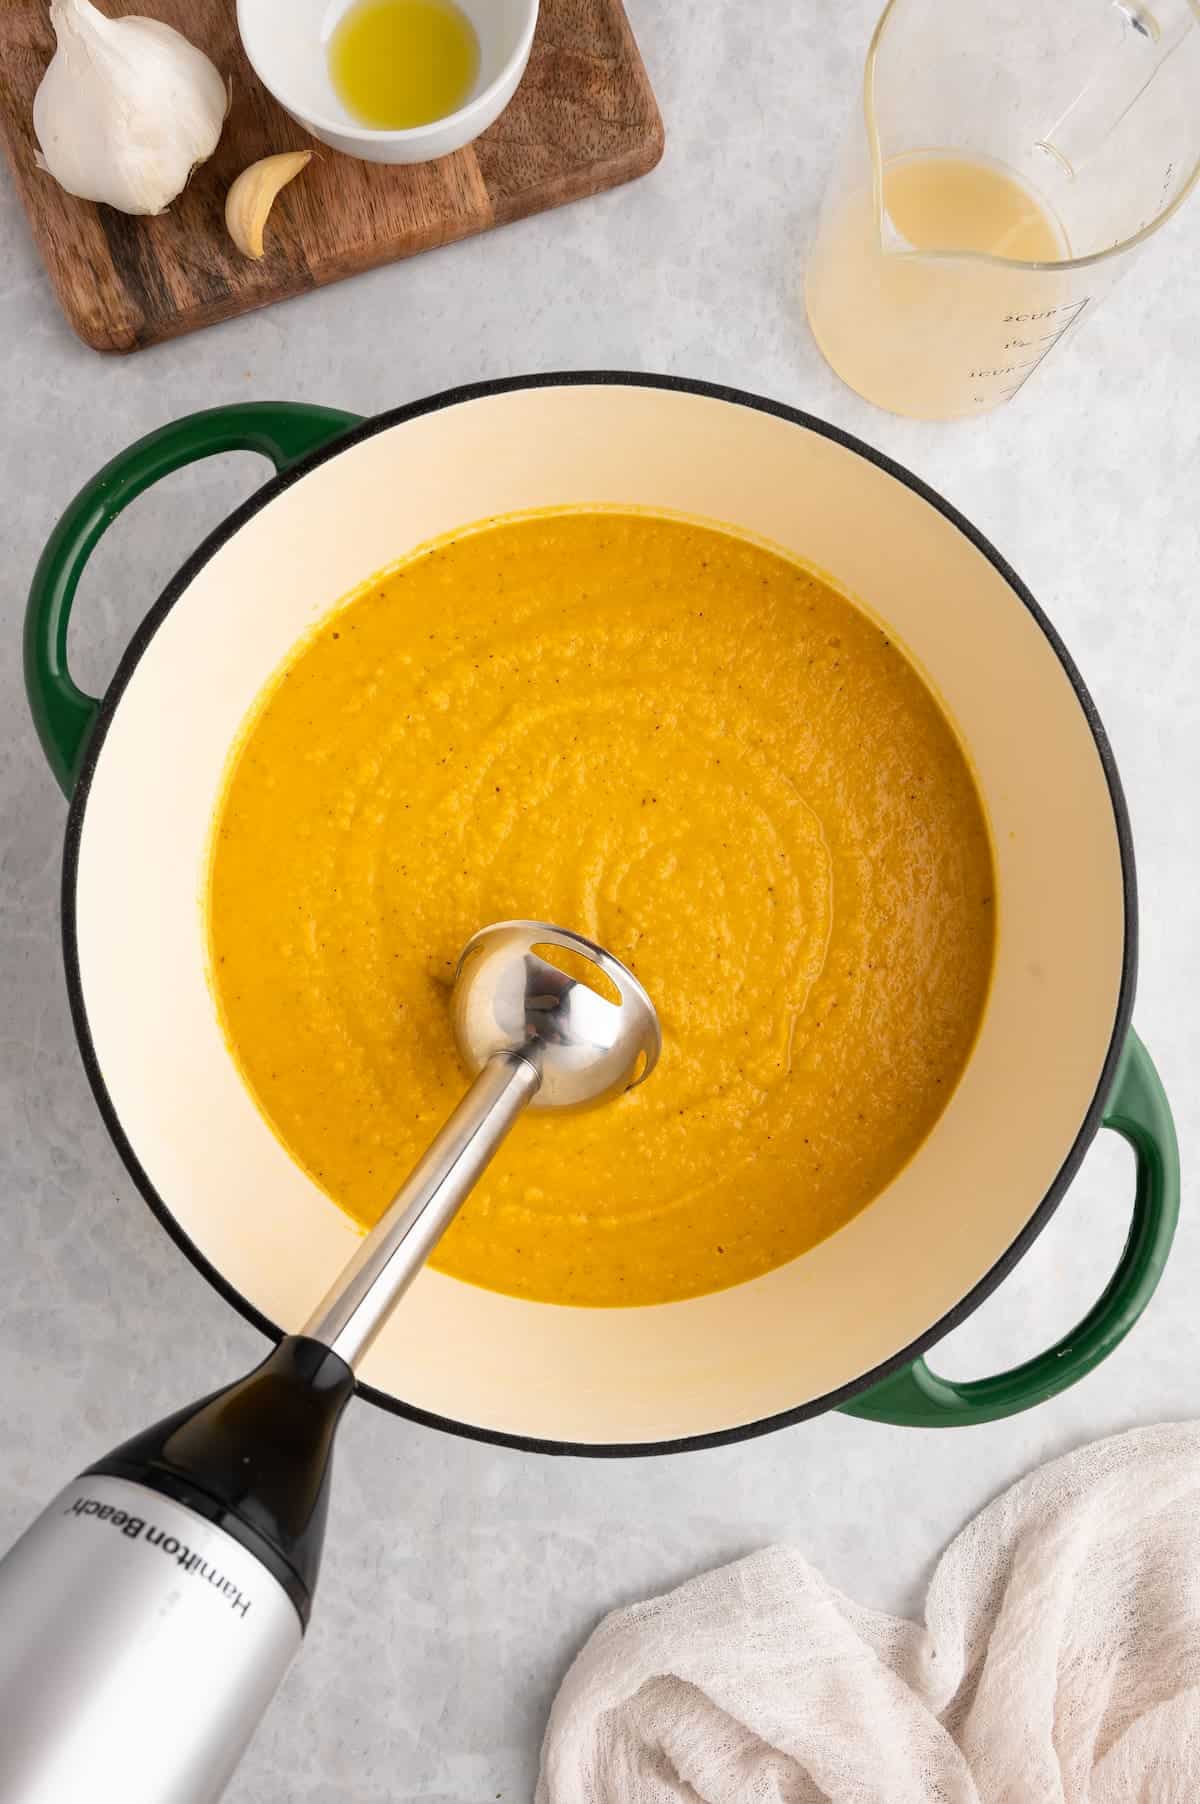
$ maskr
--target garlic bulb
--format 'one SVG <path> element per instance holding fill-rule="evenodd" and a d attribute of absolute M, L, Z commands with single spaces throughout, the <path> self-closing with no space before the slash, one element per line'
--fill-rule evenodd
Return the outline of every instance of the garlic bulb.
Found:
<path fill-rule="evenodd" d="M 213 63 L 178 32 L 161 22 L 138 16 L 110 19 L 87 0 L 52 0 L 49 14 L 59 44 L 35 97 L 32 120 L 41 151 L 40 163 L 71 195 L 106 203 L 128 214 L 160 214 L 182 191 L 194 167 L 215 151 L 230 102 L 225 82 Z"/>

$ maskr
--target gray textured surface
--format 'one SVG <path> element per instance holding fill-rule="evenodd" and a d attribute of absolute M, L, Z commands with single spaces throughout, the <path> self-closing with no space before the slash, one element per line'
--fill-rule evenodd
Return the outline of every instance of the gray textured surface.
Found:
<path fill-rule="evenodd" d="M 1200 358 L 1195 329 L 1200 200 L 1160 237 L 1125 284 L 1007 412 L 959 428 L 911 425 L 875 412 L 839 386 L 808 339 L 798 285 L 804 242 L 875 9 L 869 0 L 790 7 L 712 9 L 695 0 L 632 0 L 631 9 L 668 123 L 665 163 L 644 184 L 323 292 L 129 361 L 100 361 L 63 326 L 6 180 L 0 180 L 0 310 L 4 413 L 0 476 L 6 655 L 0 668 L 0 1263 L 0 1544 L 87 1456 L 256 1357 L 261 1346 L 175 1251 L 139 1200 L 99 1124 L 71 1038 L 57 935 L 57 888 L 64 809 L 26 724 L 17 638 L 27 576 L 58 511 L 100 463 L 142 432 L 198 406 L 254 396 L 308 399 L 369 411 L 472 378 L 567 365 L 672 370 L 740 384 L 809 408 L 881 446 L 944 492 L 1010 557 L 1067 637 L 1108 723 L 1129 795 L 1140 863 L 1143 937 L 1138 1021 L 1173 1095 L 1186 1162 L 1200 1141 L 1196 801 L 1200 785 L 1200 654 L 1192 623 L 1199 554 Z M 234 1804 L 471 1804 L 529 1797 L 544 1716 L 563 1666 L 602 1611 L 777 1537 L 792 1537 L 837 1582 L 883 1608 L 916 1608 L 932 1559 L 961 1522 L 1029 1465 L 1097 1434 L 1200 1411 L 1200 1236 L 1185 1175 L 1185 1221 L 1165 1283 L 1138 1333 L 1079 1389 L 1029 1417 L 956 1436 L 922 1436 L 831 1417 L 753 1444 L 673 1460 L 596 1466 L 488 1450 L 359 1409 L 344 1431 L 324 1592 L 307 1648 L 230 1794 Z M 1039 1349 L 1080 1314 L 1112 1270 L 1128 1216 L 1129 1162 L 1104 1136 L 1048 1233 L 1002 1290 L 937 1355 L 945 1370 L 979 1373 Z M 186 552 L 264 473 L 248 458 L 186 471 L 135 506 L 101 549 L 85 581 L 74 648 L 79 674 L 100 685 L 135 621 Z"/>

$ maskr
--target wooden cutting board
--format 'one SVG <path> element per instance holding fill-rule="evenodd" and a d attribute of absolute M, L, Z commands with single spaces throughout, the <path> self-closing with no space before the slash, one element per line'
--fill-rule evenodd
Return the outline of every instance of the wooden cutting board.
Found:
<path fill-rule="evenodd" d="M 314 144 L 261 87 L 240 50 L 233 0 L 100 0 L 108 14 L 148 13 L 182 29 L 232 80 L 233 103 L 220 145 L 166 215 L 139 220 L 68 197 L 36 164 L 31 102 L 54 46 L 46 0 L 0 0 L 0 133 L 38 245 L 65 313 L 82 340 L 99 350 L 135 350 L 365 270 L 621 184 L 653 169 L 664 148 L 661 115 L 620 0 L 544 0 L 527 76 L 507 112 L 476 144 L 436 163 L 404 168 L 367 164 L 316 145 L 313 162 L 278 199 L 268 228 L 267 255 L 260 264 L 241 257 L 225 234 L 223 213 L 226 190 L 243 168 L 265 154 Z"/>

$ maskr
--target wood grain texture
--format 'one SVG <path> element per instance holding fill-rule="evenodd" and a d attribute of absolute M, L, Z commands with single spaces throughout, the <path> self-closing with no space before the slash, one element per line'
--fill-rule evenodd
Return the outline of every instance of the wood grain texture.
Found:
<path fill-rule="evenodd" d="M 223 215 L 225 192 L 242 169 L 262 155 L 314 144 L 261 87 L 241 53 L 233 0 L 101 0 L 110 15 L 147 11 L 186 32 L 232 80 L 232 108 L 218 149 L 166 215 L 138 220 L 72 198 L 36 166 L 31 117 L 32 99 L 54 46 L 45 0 L 0 0 L 0 136 L 56 293 L 76 333 L 98 351 L 132 351 L 383 264 L 621 184 L 650 171 L 662 155 L 661 116 L 620 0 L 544 0 L 527 76 L 508 110 L 476 144 L 436 163 L 404 168 L 366 164 L 317 145 L 313 162 L 277 201 L 267 232 L 267 255 L 260 264 L 241 257 L 226 236 Z"/>

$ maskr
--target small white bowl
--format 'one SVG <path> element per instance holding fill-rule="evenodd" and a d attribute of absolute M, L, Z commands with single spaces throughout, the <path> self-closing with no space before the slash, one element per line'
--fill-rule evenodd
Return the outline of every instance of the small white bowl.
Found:
<path fill-rule="evenodd" d="M 338 151 L 370 161 L 395 164 L 420 163 L 443 157 L 470 143 L 492 124 L 512 99 L 527 66 L 538 15 L 539 0 L 455 0 L 475 28 L 480 48 L 480 67 L 470 95 L 459 109 L 425 125 L 401 130 L 379 130 L 361 125 L 345 107 L 334 88 L 329 69 L 329 41 L 340 20 L 357 0 L 237 0 L 238 25 L 248 59 L 261 83 L 306 131 Z"/>

